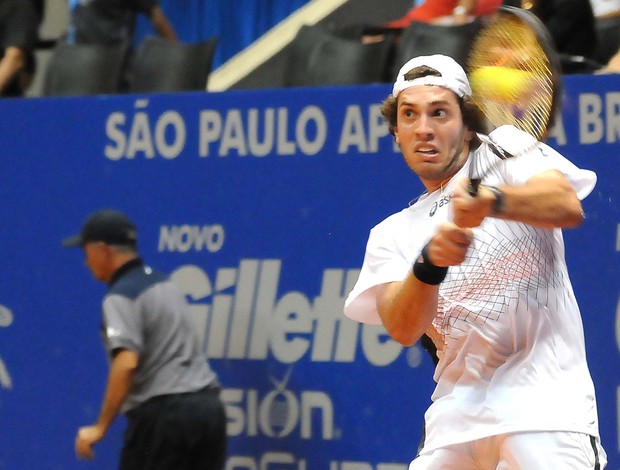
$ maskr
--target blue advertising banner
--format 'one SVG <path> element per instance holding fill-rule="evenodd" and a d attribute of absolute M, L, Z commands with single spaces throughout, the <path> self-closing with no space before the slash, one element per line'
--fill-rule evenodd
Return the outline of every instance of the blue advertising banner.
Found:
<path fill-rule="evenodd" d="M 390 90 L 386 85 L 373 86 L 81 98 L 10 100 L 2 102 L 0 142 L 3 152 L 0 192 L 1 247 L 0 322 L 0 470 L 116 469 L 124 422 L 120 418 L 89 462 L 77 461 L 72 450 L 76 430 L 97 419 L 107 372 L 107 361 L 100 340 L 100 302 L 107 288 L 90 277 L 80 250 L 63 250 L 59 241 L 78 230 L 86 216 L 95 209 L 113 207 L 128 213 L 138 224 L 140 253 L 150 265 L 170 273 L 187 295 L 206 352 L 223 385 L 228 418 L 229 452 L 226 470 L 406 470 L 420 440 L 423 414 L 433 389 L 431 360 L 418 345 L 406 349 L 389 339 L 381 327 L 358 324 L 342 316 L 343 301 L 357 278 L 370 228 L 419 194 L 423 188 L 404 163 L 380 115 L 379 106 Z M 565 232 L 569 267 L 583 316 L 590 364 L 598 394 L 602 437 L 612 469 L 620 467 L 618 392 L 620 385 L 618 313 L 620 230 L 619 198 L 620 76 L 566 77 L 565 108 L 548 142 L 577 164 L 598 172 L 598 185 L 584 204 L 588 218 L 582 227 Z"/>

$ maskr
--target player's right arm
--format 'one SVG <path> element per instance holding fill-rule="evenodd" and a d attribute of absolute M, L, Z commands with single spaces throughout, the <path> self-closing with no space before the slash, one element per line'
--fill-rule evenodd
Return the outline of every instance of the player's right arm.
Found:
<path fill-rule="evenodd" d="M 439 285 L 430 284 L 418 278 L 411 270 L 403 280 L 384 284 L 377 287 L 377 310 L 384 326 L 389 335 L 396 341 L 405 346 L 410 346 L 416 343 L 429 327 L 437 312 L 438 303 Z M 437 268 L 447 267 L 457 265 L 463 262 L 472 239 L 472 233 L 470 229 L 463 229 L 450 222 L 442 224 L 427 246 L 427 258 Z"/>
<path fill-rule="evenodd" d="M 98 420 L 95 424 L 88 426 L 81 427 L 78 431 L 76 438 L 75 447 L 77 456 L 81 458 L 91 458 L 94 456 L 92 446 L 105 437 L 107 431 L 118 414 L 130 390 L 134 373 L 138 365 L 138 354 L 133 351 L 125 349 L 117 350 L 112 360 L 106 390 Z"/>
<path fill-rule="evenodd" d="M 377 309 L 386 330 L 392 339 L 405 346 L 411 346 L 417 342 L 428 327 L 437 312 L 438 296 L 438 287 L 421 282 L 410 272 L 403 281 L 398 281 L 379 285 L 377 291 Z"/>

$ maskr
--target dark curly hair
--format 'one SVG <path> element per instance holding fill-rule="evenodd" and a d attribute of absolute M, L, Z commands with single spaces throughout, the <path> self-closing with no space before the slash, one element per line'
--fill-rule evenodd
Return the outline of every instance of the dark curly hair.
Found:
<path fill-rule="evenodd" d="M 457 96 L 457 101 L 463 117 L 463 123 L 471 131 L 479 133 L 487 133 L 486 121 L 479 107 L 469 98 L 462 98 Z M 388 124 L 390 133 L 394 136 L 394 130 L 397 125 L 397 98 L 390 94 L 383 102 L 381 108 L 381 113 Z M 413 69 L 406 74 L 404 78 L 407 80 L 428 76 L 442 76 L 437 70 L 427 66 L 420 66 Z"/>

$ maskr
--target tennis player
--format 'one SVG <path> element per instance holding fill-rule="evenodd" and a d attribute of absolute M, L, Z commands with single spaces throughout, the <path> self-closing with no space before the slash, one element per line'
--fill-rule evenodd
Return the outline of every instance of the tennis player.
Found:
<path fill-rule="evenodd" d="M 595 173 L 579 168 L 551 148 L 512 126 L 502 126 L 487 136 L 478 133 L 481 127 L 470 98 L 472 92 L 465 72 L 452 58 L 439 55 L 413 58 L 401 68 L 391 94 L 383 103 L 382 111 L 410 169 L 417 175 L 427 190 L 405 208 L 384 220 L 371 230 L 359 279 L 345 302 L 345 315 L 363 323 L 382 323 L 393 339 L 408 347 L 427 334 L 437 347 L 436 388 L 425 416 L 425 442 L 408 469 L 500 470 L 603 469 L 607 458 L 600 443 L 595 392 L 586 360 L 582 322 L 566 267 L 561 229 L 578 226 L 583 218 L 581 200 L 589 194 L 597 181 Z M 469 166 L 475 164 L 484 177 L 477 196 L 469 195 Z M 518 156 L 504 161 L 495 156 L 503 151 Z"/>

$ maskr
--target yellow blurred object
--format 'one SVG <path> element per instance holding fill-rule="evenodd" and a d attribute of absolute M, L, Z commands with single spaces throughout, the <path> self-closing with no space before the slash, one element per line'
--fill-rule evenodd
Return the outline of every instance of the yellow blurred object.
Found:
<path fill-rule="evenodd" d="M 525 97 L 534 85 L 534 75 L 530 72 L 503 66 L 485 66 L 477 69 L 472 72 L 470 76 L 470 82 L 473 92 L 474 97 L 478 96 L 493 100 L 511 103 L 514 103 Z"/>

